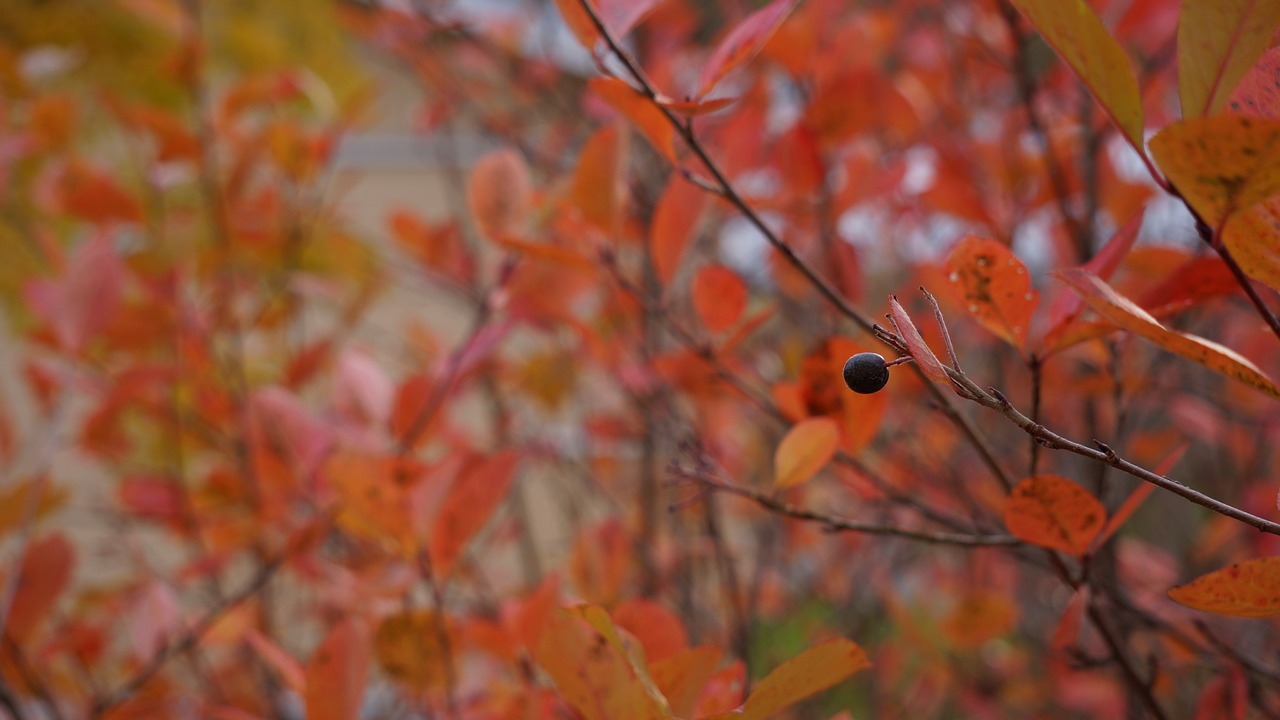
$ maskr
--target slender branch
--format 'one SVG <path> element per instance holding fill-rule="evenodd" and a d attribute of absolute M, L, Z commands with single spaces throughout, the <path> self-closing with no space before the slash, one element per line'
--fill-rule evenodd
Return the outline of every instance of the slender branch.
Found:
<path fill-rule="evenodd" d="M 1087 612 L 1089 618 L 1118 664 L 1128 683 L 1142 702 L 1150 715 L 1158 720 L 1165 720 L 1169 717 L 1163 710 L 1156 699 L 1152 690 L 1152 684 L 1143 678 L 1124 650 L 1120 640 L 1106 623 L 1105 615 L 1095 605 L 1090 605 Z"/>
<path fill-rule="evenodd" d="M 789 504 L 775 497 L 753 489 L 728 483 L 708 473 L 695 472 L 675 467 L 674 472 L 681 477 L 696 482 L 709 489 L 734 495 L 750 500 L 767 510 L 796 519 L 823 525 L 827 530 L 898 537 L 932 544 L 974 547 L 1005 546 L 1019 546 L 1023 543 L 1013 536 L 1004 534 L 972 534 L 915 530 L 888 525 L 851 520 L 810 510 Z"/>
<path fill-rule="evenodd" d="M 188 631 L 179 638 L 165 646 L 131 677 L 114 690 L 94 702 L 89 716 L 95 718 L 105 715 L 108 711 L 126 701 L 136 693 L 163 668 L 171 658 L 194 648 L 215 623 L 230 611 L 264 589 L 275 573 L 283 564 L 284 556 L 279 556 L 264 563 L 245 587 L 209 611 Z"/>
<path fill-rule="evenodd" d="M 1000 391 L 993 388 L 983 390 L 964 372 L 943 366 L 958 392 L 977 403 L 1002 414 L 1043 446 L 1051 449 L 1064 450 L 1105 464 L 1176 494 L 1209 510 L 1252 526 L 1263 532 L 1280 536 L 1280 524 L 1262 518 L 1205 494 L 1125 459 L 1104 443 L 1095 440 L 1096 448 L 1086 446 L 1060 435 L 1028 417 L 1016 408 Z M 889 334 L 882 327 L 879 334 Z"/>

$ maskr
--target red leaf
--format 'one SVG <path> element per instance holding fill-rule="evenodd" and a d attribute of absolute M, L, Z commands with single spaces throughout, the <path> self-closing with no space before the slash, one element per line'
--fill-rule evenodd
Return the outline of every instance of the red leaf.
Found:
<path fill-rule="evenodd" d="M 54 534 L 29 544 L 17 570 L 18 574 L 7 618 L 0 618 L 5 632 L 21 642 L 33 633 L 54 608 L 55 604 L 70 582 L 75 561 L 74 548 L 62 534 Z"/>
<path fill-rule="evenodd" d="M 1137 212 L 1118 230 L 1101 250 L 1082 267 L 1104 280 L 1109 279 L 1136 241 L 1145 213 L 1145 207 Z M 1055 343 L 1061 336 L 1063 331 L 1070 322 L 1077 318 L 1084 308 L 1083 300 L 1076 293 L 1064 292 L 1058 295 L 1050 308 L 1046 331 L 1041 344 L 1046 349 L 1055 347 Z"/>
<path fill-rule="evenodd" d="M 619 132 L 618 126 L 608 126 L 598 131 L 587 141 L 580 155 L 572 189 L 572 198 L 586 220 L 607 233 L 615 232 L 626 197 L 623 176 L 628 148 L 626 142 L 627 136 Z"/>
<path fill-rule="evenodd" d="M 1234 112 L 1261 117 L 1280 119 L 1280 47 L 1273 47 L 1265 52 L 1256 64 L 1246 73 L 1229 99 L 1227 107 Z"/>
<path fill-rule="evenodd" d="M 139 222 L 143 216 L 137 200 L 123 190 L 109 175 L 79 160 L 71 160 L 61 167 L 55 178 L 55 191 L 59 206 L 71 215 L 92 223 L 107 224 L 115 222 Z"/>
<path fill-rule="evenodd" d="M 1057 650 L 1062 650 L 1075 646 L 1078 641 L 1080 629 L 1087 611 L 1090 598 L 1089 585 L 1081 585 L 1072 595 L 1064 611 L 1061 619 L 1052 637 L 1051 647 Z"/>
<path fill-rule="evenodd" d="M 455 481 L 444 501 L 432 527 L 430 549 L 434 573 L 441 578 L 447 577 L 457 558 L 468 542 L 487 522 L 499 505 L 505 501 L 513 480 L 519 456 L 513 452 L 507 451 L 484 459 L 464 470 Z"/>
<path fill-rule="evenodd" d="M 588 86 L 626 119 L 645 137 L 658 153 L 672 163 L 676 163 L 673 128 L 661 111 L 647 98 L 633 89 L 624 82 L 615 78 L 608 77 L 589 80 Z"/>
<path fill-rule="evenodd" d="M 747 303 L 747 288 L 741 279 L 731 270 L 723 265 L 713 264 L 702 268 L 695 277 L 692 284 L 692 299 L 695 311 L 705 327 L 713 333 L 723 332 L 734 326 L 742 315 Z"/>
<path fill-rule="evenodd" d="M 706 203 L 707 194 L 677 173 L 673 173 L 655 208 L 649 235 L 649 246 L 655 273 L 659 282 L 664 286 L 669 285 L 689 244 L 693 238 Z"/>
<path fill-rule="evenodd" d="M 926 343 L 908 314 L 895 297 L 890 297 L 890 309 L 891 321 L 894 325 L 900 338 L 904 341 L 912 357 L 927 377 L 932 381 L 950 386 L 951 382 L 944 367 Z"/>
<path fill-rule="evenodd" d="M 78 248 L 70 258 L 61 277 L 56 280 L 29 284 L 26 289 L 26 299 L 34 311 L 51 325 L 62 347 L 77 353 L 105 330 L 120 307 L 125 277 L 125 267 L 113 249 L 110 236 L 101 232 Z"/>
<path fill-rule="evenodd" d="M 628 631 L 639 640 L 644 649 L 646 661 L 651 664 L 662 660 L 686 649 L 688 644 L 687 634 L 683 624 L 676 614 L 664 606 L 653 601 L 644 599 L 633 599 L 624 602 L 613 610 L 612 617 L 617 626 Z"/>
<path fill-rule="evenodd" d="M 358 617 L 348 617 L 333 627 L 312 655 L 306 669 L 305 707 L 309 720 L 356 720 L 359 716 L 371 652 L 370 633 L 366 623 Z"/>
<path fill-rule="evenodd" d="M 735 27 L 719 44 L 699 75 L 697 97 L 702 98 L 726 75 L 734 69 L 754 57 L 769 38 L 774 34 L 797 4 L 797 0 L 776 0 L 749 16 Z"/>

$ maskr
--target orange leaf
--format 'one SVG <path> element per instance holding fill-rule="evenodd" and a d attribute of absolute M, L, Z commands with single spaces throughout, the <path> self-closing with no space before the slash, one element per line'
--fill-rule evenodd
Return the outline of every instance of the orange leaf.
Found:
<path fill-rule="evenodd" d="M 722 654 L 721 650 L 714 646 L 701 646 L 681 651 L 664 659 L 651 664 L 650 671 L 655 683 L 669 703 L 672 714 L 676 717 L 688 717 L 693 714 L 695 705 L 700 695 L 715 671 Z"/>
<path fill-rule="evenodd" d="M 583 8 L 580 0 L 555 0 L 556 5 L 567 26 L 582 45 L 589 51 L 594 52 L 595 43 L 600 39 L 598 30 L 588 14 Z M 597 2 L 593 0 L 587 0 L 592 7 L 597 7 Z"/>
<path fill-rule="evenodd" d="M 1280 557 L 1265 557 L 1237 563 L 1227 568 L 1203 575 L 1189 583 L 1175 587 L 1168 591 L 1168 596 L 1174 601 L 1191 608 L 1219 615 L 1253 618 L 1267 617 L 1280 614 Z"/>
<path fill-rule="evenodd" d="M 612 615 L 614 623 L 634 635 L 644 648 L 646 661 L 651 664 L 664 659 L 687 648 L 688 640 L 684 625 L 676 614 L 664 606 L 654 601 L 643 599 L 631 599 L 624 602 L 613 610 Z"/>
<path fill-rule="evenodd" d="M 348 617 L 334 626 L 313 654 L 306 669 L 306 685 L 305 704 L 307 717 L 311 720 L 354 720 L 358 718 L 367 675 L 370 653 L 369 631 L 364 621 L 357 617 Z"/>
<path fill-rule="evenodd" d="M 1222 241 L 1242 270 L 1251 277 L 1268 285 L 1274 289 L 1280 290 L 1280 198 L 1273 197 L 1235 216 L 1226 226 L 1222 235 Z"/>
<path fill-rule="evenodd" d="M 105 173 L 79 160 L 71 160 L 64 164 L 56 176 L 55 185 L 56 196 L 62 209 L 74 216 L 91 223 L 136 222 L 141 221 L 142 213 L 138 202 Z"/>
<path fill-rule="evenodd" d="M 733 29 L 719 44 L 699 76 L 697 96 L 702 98 L 726 75 L 737 67 L 753 58 L 782 24 L 796 4 L 798 0 L 775 0 L 773 2 L 750 15 Z"/>
<path fill-rule="evenodd" d="M 932 381 L 950 386 L 950 380 L 942 364 L 930 349 L 907 313 L 895 297 L 890 297 L 890 318 L 899 336 L 905 343 L 912 357 L 927 377 Z"/>
<path fill-rule="evenodd" d="M 965 650 L 977 649 L 989 641 L 1006 635 L 1015 627 L 1018 617 L 1018 608 L 1005 593 L 979 588 L 966 591 L 957 600 L 940 625 L 940 632 L 954 648 Z"/>
<path fill-rule="evenodd" d="M 511 233 L 518 232 L 528 216 L 531 206 L 532 186 L 527 165 L 519 153 L 511 149 L 504 149 L 489 153 L 477 161 L 468 178 L 467 187 L 468 206 L 480 230 L 492 239 Z"/>
<path fill-rule="evenodd" d="M 676 163 L 673 129 L 667 119 L 654 103 L 619 79 L 607 77 L 591 79 L 588 84 L 591 89 L 631 123 L 663 157 L 672 162 Z"/>
<path fill-rule="evenodd" d="M 451 487 L 435 520 L 432 528 L 430 549 L 434 571 L 439 578 L 447 577 L 458 556 L 467 543 L 487 522 L 499 505 L 505 501 L 512 483 L 519 458 L 514 452 L 508 451 L 484 459 L 461 473 Z"/>
<path fill-rule="evenodd" d="M 1149 141 L 1151 154 L 1168 179 L 1209 226 L 1217 230 L 1236 212 L 1246 210 L 1280 190 L 1280 121 L 1237 115 L 1218 115 L 1185 120 L 1166 127 Z"/>
<path fill-rule="evenodd" d="M 17 570 L 18 575 L 14 584 L 14 593 L 5 618 L 0 618 L 0 623 L 6 633 L 21 641 L 32 633 L 54 608 L 56 602 L 70 582 L 75 560 L 74 548 L 62 534 L 54 534 L 29 544 Z"/>
<path fill-rule="evenodd" d="M 1085 0 L 1011 0 L 1012 4 L 1020 10 L 1066 63 L 1075 71 L 1110 118 L 1138 153 L 1144 154 L 1143 131 L 1144 127 L 1143 110 L 1138 84 L 1128 57 L 1124 50 L 1108 32 L 1098 16 Z"/>
<path fill-rule="evenodd" d="M 1273 47 L 1265 52 L 1260 59 L 1244 76 L 1229 99 L 1228 106 L 1231 111 L 1243 114 L 1271 118 L 1280 118 L 1280 47 Z"/>
<path fill-rule="evenodd" d="M 737 274 L 723 265 L 713 264 L 701 269 L 694 278 L 691 289 L 694 308 L 703 324 L 710 332 L 717 333 L 730 329 L 739 319 L 747 303 L 747 288 Z"/>
<path fill-rule="evenodd" d="M 408 483 L 417 479 L 394 457 L 341 453 L 329 458 L 324 466 L 324 473 L 339 497 L 337 524 L 346 531 L 354 535 L 378 541 L 407 557 L 412 556 L 417 546 L 406 490 Z"/>
<path fill-rule="evenodd" d="M 606 232 L 613 232 L 620 218 L 625 196 L 622 174 L 627 155 L 626 135 L 620 133 L 618 126 L 608 126 L 598 131 L 588 139 L 580 155 L 572 189 L 572 198 L 586 220 Z"/>
<path fill-rule="evenodd" d="M 664 286 L 670 283 L 676 272 L 687 247 L 694 236 L 706 202 L 707 194 L 677 173 L 673 173 L 655 208 L 649 235 L 649 247 L 657 280 Z"/>
<path fill-rule="evenodd" d="M 1078 484 L 1064 477 L 1053 475 L 1040 475 L 1027 478 L 1014 487 L 1005 502 L 1003 514 L 1005 524 L 1011 534 L 1027 542 L 1043 547 L 1079 555 L 1084 554 L 1105 523 L 1106 511 L 1099 500 Z"/>
<path fill-rule="evenodd" d="M 379 624 L 373 639 L 373 653 L 378 664 L 387 675 L 397 682 L 417 692 L 446 687 L 445 652 L 441 644 L 440 627 L 440 616 L 429 610 L 411 610 L 384 617 Z M 451 630 L 446 625 L 445 634 Z"/>
<path fill-rule="evenodd" d="M 1221 110 L 1232 90 L 1267 47 L 1273 33 L 1280 24 L 1280 3 L 1251 0 L 1182 0 L 1177 35 L 1179 89 L 1184 117 L 1211 115 Z"/>
<path fill-rule="evenodd" d="M 780 490 L 806 482 L 829 462 L 834 455 L 839 441 L 839 429 L 835 421 L 828 417 L 814 417 L 799 422 L 784 436 L 776 451 L 774 460 L 775 474 L 774 489 Z"/>
<path fill-rule="evenodd" d="M 952 250 L 947 261 L 948 276 L 969 313 L 982 325 L 1001 338 L 1021 349 L 1026 346 L 1030 321 L 1038 300 L 1038 293 L 1032 289 L 1029 275 L 1020 260 L 1003 245 L 993 240 L 969 236 L 960 241 Z"/>
<path fill-rule="evenodd" d="M 668 715 L 661 703 L 657 702 L 635 674 L 630 663 L 617 646 L 581 617 L 571 611 L 561 610 L 552 616 L 535 652 L 535 659 L 551 678 L 565 701 L 586 720 L 660 720 Z"/>
<path fill-rule="evenodd" d="M 741 709 L 742 720 L 761 720 L 772 717 L 784 709 L 838 683 L 853 674 L 872 665 L 863 650 L 856 644 L 846 639 L 837 638 L 812 647 L 776 668 L 755 686 Z"/>
<path fill-rule="evenodd" d="M 1274 397 L 1280 398 L 1280 387 L 1249 360 L 1228 348 L 1200 337 L 1165 328 L 1144 310 L 1086 271 L 1077 268 L 1057 272 L 1058 276 L 1076 289 L 1093 310 L 1106 319 L 1150 341 L 1175 354 L 1251 386 Z"/>
<path fill-rule="evenodd" d="M 37 521 L 66 503 L 67 491 L 53 486 L 47 476 L 43 475 L 32 479 L 13 483 L 10 487 L 0 490 L 0 538 L 27 522 L 26 512 L 27 502 L 38 502 L 34 517 Z M 30 493 L 35 493 L 39 499 L 32 498 Z"/>

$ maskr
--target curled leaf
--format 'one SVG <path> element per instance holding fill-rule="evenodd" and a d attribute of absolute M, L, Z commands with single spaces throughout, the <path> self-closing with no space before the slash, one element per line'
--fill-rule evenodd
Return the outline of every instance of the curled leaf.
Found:
<path fill-rule="evenodd" d="M 1108 320 L 1176 354 L 1255 388 L 1274 397 L 1280 398 L 1280 386 L 1250 361 L 1229 348 L 1200 337 L 1166 328 L 1147 312 L 1096 277 L 1081 268 L 1073 268 L 1057 272 L 1058 276 L 1074 288 L 1094 311 Z"/>
<path fill-rule="evenodd" d="M 927 377 L 934 382 L 950 385 L 950 381 L 945 369 L 936 356 L 928 346 L 909 316 L 895 297 L 890 297 L 890 317 L 901 338 L 906 344 L 911 356 Z"/>

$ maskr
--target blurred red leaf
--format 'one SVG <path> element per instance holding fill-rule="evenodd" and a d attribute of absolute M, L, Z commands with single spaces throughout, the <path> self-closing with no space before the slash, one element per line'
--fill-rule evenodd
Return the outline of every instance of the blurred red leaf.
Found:
<path fill-rule="evenodd" d="M 370 634 L 365 621 L 357 617 L 347 617 L 333 626 L 310 658 L 305 671 L 306 683 L 305 704 L 308 720 L 355 720 L 359 717 L 371 653 Z"/>
<path fill-rule="evenodd" d="M 714 333 L 725 332 L 737 323 L 746 307 L 748 294 L 746 286 L 736 273 L 723 265 L 713 264 L 701 268 L 695 276 L 692 285 L 692 301 L 699 318 L 707 329 Z"/>
<path fill-rule="evenodd" d="M 703 68 L 697 83 L 697 97 L 702 98 L 719 83 L 721 79 L 736 68 L 752 59 L 770 37 L 774 34 L 797 4 L 797 0 L 776 0 L 768 5 L 758 10 L 738 24 L 720 42 Z"/>

